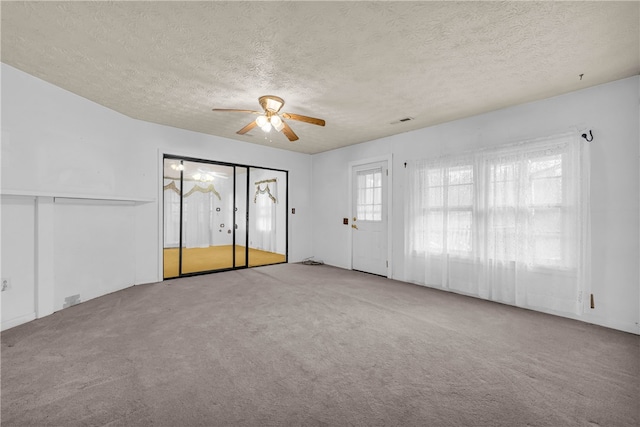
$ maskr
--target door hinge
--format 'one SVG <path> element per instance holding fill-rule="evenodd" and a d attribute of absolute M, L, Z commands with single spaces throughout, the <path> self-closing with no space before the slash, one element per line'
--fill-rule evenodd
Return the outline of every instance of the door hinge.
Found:
<path fill-rule="evenodd" d="M 388 266 L 388 261 L 386 261 L 386 266 L 388 269 L 389 264 Z"/>
<path fill-rule="evenodd" d="M 388 169 L 386 169 L 386 176 L 388 176 Z"/>

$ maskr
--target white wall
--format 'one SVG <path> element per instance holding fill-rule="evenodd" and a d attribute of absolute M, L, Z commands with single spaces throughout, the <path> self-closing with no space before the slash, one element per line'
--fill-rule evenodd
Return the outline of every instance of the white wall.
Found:
<path fill-rule="evenodd" d="M 135 205 L 131 202 L 118 202 L 66 199 L 57 198 L 55 203 L 53 229 L 53 237 L 55 246 L 54 281 L 54 312 L 73 304 L 67 298 L 72 298 L 77 295 L 80 302 L 104 295 L 136 284 L 136 274 L 135 255 L 135 240 L 130 236 L 135 236 Z"/>
<path fill-rule="evenodd" d="M 9 280 L 10 288 L 0 294 L 2 324 L 3 328 L 10 327 L 35 319 L 35 289 L 33 285 L 35 278 L 34 254 L 35 250 L 34 230 L 35 218 L 35 201 L 33 197 L 12 197 L 2 196 L 0 207 L 2 211 L 1 225 L 2 229 L 2 246 L 1 251 L 3 263 L 1 273 L 3 279 Z"/>
<path fill-rule="evenodd" d="M 3 200 L 1 275 L 11 275 L 13 289 L 2 294 L 3 306 L 12 307 L 1 313 L 2 328 L 13 326 L 34 312 L 41 317 L 63 307 L 67 298 L 77 294 L 82 301 L 135 284 L 161 281 L 161 248 L 162 154 L 166 153 L 218 161 L 289 170 L 289 202 L 298 209 L 289 221 L 289 261 L 295 262 L 311 256 L 311 201 L 309 197 L 311 182 L 311 156 L 134 120 L 1 63 L 2 114 L 1 181 L 3 195 L 19 195 L 29 201 L 27 206 Z M 22 235 L 13 232 L 17 219 L 30 225 Z M 24 256 L 17 262 L 13 250 L 16 246 L 23 248 Z M 71 202 L 76 196 L 83 200 Z"/>
<path fill-rule="evenodd" d="M 393 157 L 393 194 L 392 253 L 393 279 L 404 280 L 404 162 L 416 158 L 424 158 L 535 138 L 566 131 L 573 127 L 580 129 L 592 129 L 595 140 L 591 144 L 592 291 L 595 297 L 595 309 L 577 318 L 585 321 L 640 334 L 640 290 L 638 266 L 639 258 L 639 197 L 640 193 L 638 163 L 639 149 L 639 76 L 626 79 L 537 102 L 526 104 L 320 154 L 313 156 L 313 205 L 314 213 L 313 252 L 315 257 L 335 266 L 348 268 L 350 262 L 349 243 L 351 228 L 342 224 L 342 217 L 348 217 L 348 162 L 392 153 Z"/>

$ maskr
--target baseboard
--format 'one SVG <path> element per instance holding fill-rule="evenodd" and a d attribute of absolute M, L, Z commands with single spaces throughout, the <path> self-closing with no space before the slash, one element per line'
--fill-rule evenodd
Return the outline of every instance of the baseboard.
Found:
<path fill-rule="evenodd" d="M 585 322 L 604 327 L 614 329 L 633 334 L 640 335 L 640 325 L 636 323 L 632 323 L 619 321 L 615 320 L 611 320 L 591 319 L 585 318 Z"/>
<path fill-rule="evenodd" d="M 36 319 L 36 314 L 34 312 L 29 314 L 21 316 L 0 323 L 0 330 L 4 331 L 11 328 L 31 321 Z"/>
<path fill-rule="evenodd" d="M 162 278 L 158 280 L 155 278 L 151 279 L 147 279 L 139 281 L 135 281 L 137 282 L 132 286 L 144 285 L 158 283 L 163 281 L 165 279 L 163 278 Z"/>
<path fill-rule="evenodd" d="M 140 277 L 136 276 L 134 282 L 133 286 L 140 285 L 155 283 L 161 282 L 164 279 L 160 276 L 154 275 L 148 274 L 150 275 L 145 275 Z"/>
<path fill-rule="evenodd" d="M 622 321 L 615 319 L 604 319 L 600 317 L 596 317 L 587 313 L 580 315 L 558 312 L 551 310 L 547 310 L 539 308 L 527 307 L 522 307 L 481 297 L 477 295 L 464 293 L 451 289 L 433 286 L 428 285 L 416 282 L 412 282 L 405 280 L 403 276 L 402 278 L 393 278 L 396 280 L 428 288 L 457 294 L 480 299 L 486 301 L 507 305 L 524 309 L 579 321 L 585 323 L 603 327 L 633 334 L 640 335 L 640 324 L 636 323 Z"/>

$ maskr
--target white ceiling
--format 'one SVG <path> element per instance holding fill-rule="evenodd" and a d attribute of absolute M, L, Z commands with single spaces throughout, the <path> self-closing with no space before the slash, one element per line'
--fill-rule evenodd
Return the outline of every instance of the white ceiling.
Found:
<path fill-rule="evenodd" d="M 1 61 L 133 118 L 249 142 L 307 153 L 316 153 L 564 93 L 626 77 L 640 73 L 639 2 L 43 2 L 1 2 Z M 268 94 L 280 96 L 287 102 L 282 110 L 326 119 L 325 128 L 304 123 L 288 121 L 301 140 L 292 143 L 272 130 L 269 141 L 258 127 L 243 137 L 234 133 L 256 117 L 249 114 L 210 111 L 214 108 L 260 109 L 257 97 Z M 391 124 L 405 117 L 414 117 L 412 121 Z"/>

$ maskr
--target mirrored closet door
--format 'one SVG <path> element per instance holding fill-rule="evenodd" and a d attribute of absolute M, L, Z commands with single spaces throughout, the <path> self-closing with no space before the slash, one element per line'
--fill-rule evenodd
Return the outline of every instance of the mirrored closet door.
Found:
<path fill-rule="evenodd" d="M 163 255 L 164 279 L 210 272 L 287 262 L 287 172 L 269 169 L 243 166 L 169 156 L 165 156 L 163 169 L 164 237 Z"/>
<path fill-rule="evenodd" d="M 287 176 L 286 172 L 259 168 L 250 168 L 249 184 L 251 188 L 249 204 L 249 266 L 258 266 L 286 262 L 287 247 L 286 234 L 282 232 L 287 226 L 287 213 L 286 194 Z"/>
<path fill-rule="evenodd" d="M 247 236 L 248 232 L 247 227 L 247 194 L 248 168 L 244 167 L 236 167 L 236 178 L 235 182 L 236 188 L 235 192 L 236 196 L 235 221 L 235 228 L 236 232 L 235 237 L 235 267 L 245 267 L 248 265 L 247 260 Z"/>

